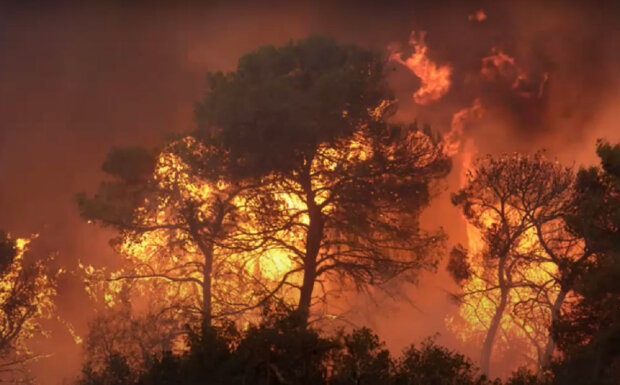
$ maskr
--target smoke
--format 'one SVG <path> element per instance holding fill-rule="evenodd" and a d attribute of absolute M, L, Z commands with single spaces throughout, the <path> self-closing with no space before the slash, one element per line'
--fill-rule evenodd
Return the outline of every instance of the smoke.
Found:
<path fill-rule="evenodd" d="M 413 2 L 269 2 L 248 2 L 190 2 L 127 5 L 121 2 L 83 2 L 53 6 L 37 4 L 0 6 L 0 117 L 0 226 L 18 235 L 40 233 L 34 253 L 59 252 L 59 261 L 70 269 L 80 260 L 102 266 L 116 259 L 107 242 L 112 233 L 85 224 L 79 218 L 71 197 L 78 191 L 93 191 L 103 174 L 98 169 L 110 146 L 139 143 L 153 146 L 166 132 L 187 130 L 193 126 L 193 103 L 200 98 L 207 70 L 233 70 L 239 56 L 263 44 L 281 44 L 316 32 L 382 50 L 395 44 L 406 48 L 412 31 L 425 32 L 426 56 L 439 67 L 451 66 L 450 87 L 440 98 L 422 106 L 412 96 L 423 82 L 411 71 L 396 61 L 389 63 L 390 79 L 401 104 L 397 120 L 430 123 L 434 129 L 447 134 L 456 113 L 478 102 L 485 113 L 462 122 L 459 138 L 472 140 L 478 152 L 531 151 L 544 147 L 565 162 L 593 162 L 596 137 L 620 140 L 615 121 L 620 94 L 620 35 L 616 21 L 619 15 L 612 3 L 530 2 Z M 407 289 L 411 302 L 392 302 L 390 312 L 377 312 L 372 302 L 359 297 L 355 322 L 373 324 L 394 350 L 438 331 L 443 335 L 439 341 L 457 347 L 442 320 L 456 309 L 445 293 L 454 289 L 443 269 L 436 275 L 422 276 L 419 287 Z M 64 327 L 57 325 L 52 338 L 41 342 L 41 349 L 55 354 L 34 367 L 50 384 L 78 374 L 80 350 Z M 457 154 L 454 173 L 447 179 L 433 207 L 424 214 L 424 224 L 431 229 L 442 225 L 450 237 L 450 244 L 464 241 L 464 226 L 448 197 L 460 184 L 461 160 Z M 60 287 L 59 312 L 84 336 L 91 308 L 77 278 L 68 276 Z"/>

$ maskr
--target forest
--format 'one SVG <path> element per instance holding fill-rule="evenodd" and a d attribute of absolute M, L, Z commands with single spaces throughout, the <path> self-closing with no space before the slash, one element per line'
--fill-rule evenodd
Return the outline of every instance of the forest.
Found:
<path fill-rule="evenodd" d="M 413 30 L 408 41 L 389 46 L 348 39 L 327 29 L 243 48 L 232 66 L 200 68 L 195 96 L 181 112 L 184 124 L 130 140 L 94 141 L 102 150 L 82 165 L 77 154 L 81 139 L 59 143 L 54 156 L 68 159 L 63 174 L 81 170 L 76 184 L 66 185 L 68 214 L 78 224 L 55 235 L 54 225 L 11 228 L 11 212 L 28 196 L 6 181 L 21 180 L 26 187 L 31 174 L 11 180 L 18 172 L 2 142 L 14 140 L 12 134 L 0 135 L 0 190 L 15 191 L 11 202 L 0 193 L 0 382 L 89 385 L 290 385 L 615 385 L 620 383 L 620 141 L 615 103 L 604 129 L 588 136 L 579 134 L 586 119 L 552 110 L 570 97 L 560 69 L 538 70 L 510 55 L 512 45 L 469 54 L 477 60 L 451 61 L 431 53 L 442 41 L 432 39 L 432 30 Z M 510 7 L 498 5 L 458 12 L 466 28 L 475 28 Z M 587 74 L 573 108 L 589 108 L 604 86 L 587 87 L 596 76 Z M 149 82 L 165 76 L 163 72 L 146 76 L 139 111 L 159 114 Z M 94 87 L 95 120 L 122 110 L 107 109 L 108 98 L 132 105 L 121 93 L 99 97 Z M 62 247 L 52 245 L 54 237 L 86 245 L 74 258 L 63 257 Z M 88 133 L 92 110 L 77 102 L 74 123 Z M 80 352 L 72 374 L 51 374 L 70 361 L 71 349 Z M 172 124 L 136 114 L 132 124 L 143 126 Z M 37 190 L 49 206 L 58 205 L 51 190 Z M 34 206 L 18 210 L 22 216 L 48 212 Z M 52 342 L 63 334 L 71 348 Z M 7 9 L 7 14 L 23 18 L 21 10 Z M 401 308 L 408 309 L 404 321 L 396 315 Z M 7 127 L 21 118 L 10 114 Z M 576 153 L 591 153 L 585 162 Z M 10 85 L 10 72 L 0 78 Z M 132 77 L 121 81 L 134 88 Z M 150 72 L 148 62 L 138 72 Z M 122 15 L 130 10 L 111 7 Z"/>

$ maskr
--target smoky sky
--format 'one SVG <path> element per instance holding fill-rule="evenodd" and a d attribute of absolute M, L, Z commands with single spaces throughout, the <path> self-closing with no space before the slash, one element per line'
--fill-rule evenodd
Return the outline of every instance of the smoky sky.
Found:
<path fill-rule="evenodd" d="M 488 119 L 480 128 L 470 127 L 470 135 L 478 138 L 481 151 L 511 151 L 543 146 L 572 154 L 571 149 L 595 144 L 593 135 L 616 135 L 613 118 L 619 100 L 617 91 L 620 84 L 620 15 L 612 2 L 475 2 L 369 1 L 325 2 L 104 2 L 80 2 L 0 4 L 0 227 L 16 235 L 41 234 L 32 251 L 58 253 L 58 263 L 73 270 L 78 260 L 102 265 L 116 260 L 107 242 L 112 232 L 86 225 L 79 217 L 72 197 L 79 191 L 92 192 L 103 176 L 99 166 L 111 146 L 134 144 L 155 146 L 165 133 L 186 131 L 193 127 L 193 103 L 201 97 L 207 71 L 233 71 L 239 56 L 264 44 L 281 44 L 317 33 L 381 50 L 396 42 L 405 45 L 412 30 L 426 30 L 430 59 L 453 67 L 452 86 L 443 100 L 425 107 L 416 106 L 410 97 L 420 80 L 392 62 L 393 86 L 401 103 L 402 119 L 431 123 L 437 131 L 448 131 L 452 114 L 480 97 L 489 109 Z M 399 348 L 408 342 L 443 329 L 441 318 L 453 307 L 447 302 L 437 305 L 444 294 L 431 275 L 412 296 L 418 301 L 418 310 L 396 311 L 390 318 L 371 321 Z M 471 76 L 479 72 L 481 58 L 490 55 L 494 47 L 510 54 L 532 82 L 538 82 L 544 72 L 550 74 L 541 98 L 526 101 L 500 85 L 477 83 Z M 55 326 L 52 338 L 41 343 L 41 348 L 56 354 L 36 365 L 36 373 L 47 375 L 44 383 L 57 383 L 78 373 L 80 348 L 74 345 L 65 327 Z M 59 312 L 84 336 L 92 310 L 78 279 L 68 274 L 59 290 Z M 429 226 L 444 226 L 458 239 L 454 215 L 445 196 Z M 488 19 L 473 23 L 467 16 L 483 8 Z"/>

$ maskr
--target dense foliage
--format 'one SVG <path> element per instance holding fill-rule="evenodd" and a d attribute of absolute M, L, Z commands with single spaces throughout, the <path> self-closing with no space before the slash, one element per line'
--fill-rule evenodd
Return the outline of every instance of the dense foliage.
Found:
<path fill-rule="evenodd" d="M 269 239 L 286 251 L 294 269 L 300 273 L 298 308 L 309 316 L 312 305 L 326 293 L 324 285 L 350 283 L 359 288 L 378 285 L 398 276 L 414 280 L 419 269 L 435 267 L 441 234 L 422 231 L 418 222 L 419 215 L 431 199 L 433 182 L 445 176 L 450 168 L 450 162 L 437 138 L 428 131 L 417 127 L 391 124 L 388 120 L 395 110 L 396 102 L 385 84 L 384 59 L 375 52 L 321 37 L 313 37 L 280 47 L 267 46 L 242 57 L 235 72 L 210 74 L 204 99 L 197 107 L 198 135 L 206 141 L 215 140 L 228 151 L 230 164 L 228 170 L 234 178 L 262 176 L 269 179 L 280 200 L 262 219 L 272 227 L 284 230 Z M 321 283 L 323 294 L 315 289 Z"/>
<path fill-rule="evenodd" d="M 601 159 L 601 166 L 580 170 L 577 176 L 577 191 L 574 199 L 575 211 L 568 216 L 570 228 L 577 234 L 584 238 L 587 246 L 597 258 L 573 273 L 578 297 L 554 326 L 554 332 L 559 343 L 559 348 L 566 354 L 566 360 L 558 367 L 558 381 L 562 384 L 617 384 L 620 377 L 620 145 L 612 146 L 601 141 L 598 146 L 598 154 Z"/>
<path fill-rule="evenodd" d="M 85 371 L 81 380 L 82 385 L 93 384 L 105 385 L 120 384 L 160 385 L 219 384 L 239 384 L 272 385 L 280 384 L 323 385 L 374 384 L 397 385 L 420 384 L 489 385 L 499 383 L 490 381 L 480 374 L 471 361 L 464 356 L 437 345 L 430 339 L 425 341 L 419 346 L 410 346 L 397 358 L 393 357 L 376 335 L 368 328 L 357 329 L 348 334 L 340 333 L 333 337 L 324 337 L 323 333 L 313 328 L 299 328 L 304 319 L 298 313 L 280 314 L 272 313 L 259 325 L 251 326 L 242 333 L 230 325 L 215 330 L 203 340 L 192 334 L 189 340 L 190 349 L 181 355 L 166 352 L 156 359 L 151 366 L 141 373 L 131 373 L 122 357 L 111 355 L 107 361 L 107 366 L 97 373 Z"/>
<path fill-rule="evenodd" d="M 204 97 L 196 107 L 197 131 L 175 138 L 154 151 L 136 147 L 111 150 L 103 167 L 108 177 L 93 196 L 77 196 L 82 217 L 119 230 L 113 244 L 124 260 L 116 272 L 82 265 L 89 291 L 106 306 L 90 324 L 80 385 L 188 385 L 193 384 L 294 385 L 498 385 L 503 382 L 487 378 L 496 340 L 513 345 L 515 335 L 528 344 L 520 351 L 533 359 L 535 374 L 522 368 L 504 382 L 510 385 L 616 384 L 619 376 L 620 312 L 618 257 L 620 253 L 620 146 L 599 144 L 602 166 L 575 173 L 540 154 L 488 156 L 480 158 L 452 202 L 460 208 L 479 239 L 477 250 L 455 247 L 447 267 L 463 290 L 456 295 L 468 326 L 453 328 L 459 336 L 478 333 L 482 347 L 481 370 L 467 357 L 426 340 L 395 357 L 369 328 L 325 334 L 314 325 L 321 304 L 329 303 L 328 294 L 350 287 L 360 290 L 382 287 L 396 279 L 415 283 L 421 269 L 434 270 L 442 253 L 443 232 L 424 231 L 418 219 L 433 197 L 436 184 L 452 167 L 443 143 L 430 129 L 392 123 L 397 102 L 385 84 L 384 58 L 374 52 L 317 36 L 279 47 L 267 46 L 242 57 L 233 73 L 210 73 Z M 15 246 L 0 238 L 0 272 L 14 264 Z"/>

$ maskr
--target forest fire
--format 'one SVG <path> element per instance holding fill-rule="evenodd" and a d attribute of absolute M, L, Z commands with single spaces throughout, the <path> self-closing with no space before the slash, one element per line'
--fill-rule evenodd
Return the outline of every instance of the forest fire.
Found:
<path fill-rule="evenodd" d="M 353 7 L 320 1 L 267 7 L 261 4 L 84 5 L 80 7 L 0 5 L 0 21 L 7 21 L 0 86 L 0 112 L 5 118 L 0 145 L 0 382 L 90 385 L 174 385 L 221 384 L 268 385 L 452 384 L 469 385 L 616 385 L 620 378 L 620 233 L 620 131 L 616 130 L 620 86 L 619 10 L 606 5 L 495 2 L 434 4 L 360 2 Z M 31 57 L 47 58 L 35 66 Z"/>
<path fill-rule="evenodd" d="M 508 81 L 512 89 L 520 96 L 524 98 L 536 98 L 540 99 L 543 95 L 545 89 L 545 85 L 549 78 L 548 72 L 543 72 L 537 85 L 532 86 L 531 81 L 525 71 L 518 67 L 514 59 L 502 51 L 494 48 L 492 55 L 485 57 L 481 59 L 481 69 L 480 74 L 483 79 L 487 81 Z"/>
<path fill-rule="evenodd" d="M 453 116 L 450 127 L 450 131 L 444 136 L 445 148 L 444 150 L 448 155 L 453 156 L 462 153 L 463 158 L 462 162 L 463 166 L 463 170 L 470 170 L 472 157 L 476 155 L 474 149 L 472 148 L 473 144 L 470 139 L 467 141 L 465 132 L 466 127 L 477 120 L 481 119 L 484 114 L 484 110 L 481 103 L 480 99 L 475 99 L 472 105 L 456 112 Z M 465 174 L 461 175 L 464 181 Z M 463 145 L 462 141 L 468 142 Z"/>
<path fill-rule="evenodd" d="M 156 189 L 162 191 L 160 195 L 146 196 L 144 202 L 134 215 L 143 228 L 125 232 L 117 241 L 118 252 L 125 258 L 124 267 L 102 280 L 106 273 L 89 265 L 83 267 L 93 296 L 103 298 L 105 304 L 112 307 L 119 304 L 119 300 L 149 298 L 148 305 L 173 309 L 172 318 L 179 320 L 179 330 L 192 319 L 192 313 L 200 312 L 204 295 L 205 271 L 211 270 L 213 285 L 219 292 L 209 294 L 217 298 L 226 297 L 226 301 L 218 299 L 217 304 L 243 304 L 251 302 L 250 277 L 276 283 L 292 267 L 285 253 L 277 249 L 253 245 L 252 234 L 260 231 L 251 212 L 244 211 L 252 204 L 251 197 L 235 192 L 235 187 L 225 180 L 210 181 L 193 173 L 190 166 L 175 152 L 175 148 L 181 147 L 195 156 L 208 156 L 209 149 L 202 146 L 189 136 L 172 144 L 158 155 L 152 179 Z M 206 266 L 203 245 L 182 225 L 188 221 L 183 206 L 199 202 L 192 215 L 198 220 L 209 217 L 224 204 L 240 209 L 235 213 L 235 227 L 223 217 L 218 229 L 211 232 L 214 238 L 219 237 L 220 241 L 214 243 L 212 253 L 212 266 Z M 299 207 L 300 203 L 290 196 L 282 196 L 281 203 L 291 208 Z M 234 307 L 229 309 L 224 308 L 211 310 L 216 314 L 236 311 Z M 230 243 L 234 241 L 244 243 L 244 247 Z M 301 217 L 300 222 L 307 222 L 307 218 Z M 230 232 L 238 232 L 230 237 Z"/>
<path fill-rule="evenodd" d="M 439 66 L 428 58 L 428 48 L 425 43 L 426 32 L 422 31 L 418 33 L 414 32 L 411 33 L 409 44 L 413 49 L 411 55 L 403 60 L 401 57 L 402 53 L 397 51 L 391 54 L 391 59 L 405 66 L 420 79 L 421 83 L 420 87 L 413 94 L 413 98 L 416 103 L 424 105 L 434 102 L 444 96 L 448 91 L 450 87 L 450 77 L 452 70 L 449 65 L 445 65 Z"/>
<path fill-rule="evenodd" d="M 531 363 L 538 366 L 543 359 L 542 355 L 549 336 L 548 331 L 538 326 L 550 323 L 550 308 L 533 312 L 529 309 L 521 309 L 532 296 L 532 290 L 539 290 L 548 286 L 545 293 L 546 300 L 552 303 L 557 299 L 560 289 L 552 284 L 558 272 L 558 267 L 551 262 L 542 261 L 519 271 L 521 282 L 512 289 L 508 297 L 507 306 L 510 310 L 502 314 L 499 323 L 500 332 L 496 338 L 494 354 L 499 356 L 518 345 L 522 355 Z M 472 225 L 467 225 L 467 233 L 469 257 L 470 277 L 463 285 L 463 304 L 457 317 L 449 317 L 447 321 L 451 329 L 464 341 L 480 339 L 486 334 L 496 313 L 500 297 L 499 284 L 496 277 L 489 277 L 487 247 L 480 232 Z M 524 255 L 531 254 L 544 254 L 544 250 L 538 241 L 535 228 L 530 226 L 515 245 L 516 252 Z M 492 213 L 486 213 L 480 219 L 486 229 L 497 226 L 501 220 Z M 510 221 L 520 221 L 524 218 L 511 218 Z"/>

